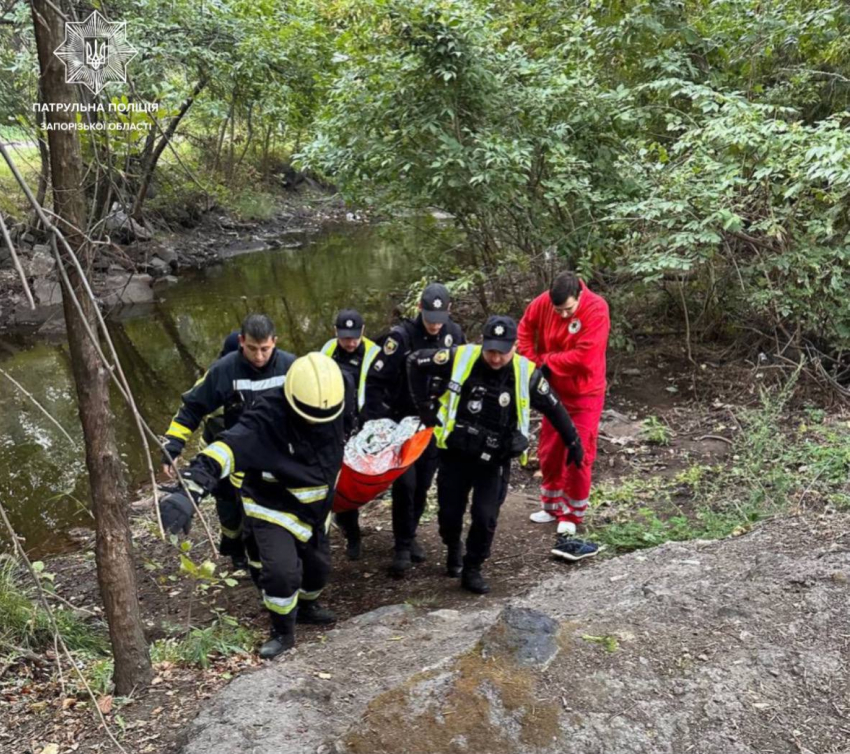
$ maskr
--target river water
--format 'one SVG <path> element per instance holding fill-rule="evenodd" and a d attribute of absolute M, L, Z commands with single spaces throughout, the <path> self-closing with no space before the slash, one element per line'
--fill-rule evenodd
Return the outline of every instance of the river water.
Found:
<path fill-rule="evenodd" d="M 434 237 L 432 231 L 379 227 L 349 226 L 313 236 L 303 248 L 251 253 L 236 257 L 203 271 L 182 275 L 177 284 L 163 291 L 155 305 L 125 308 L 110 319 L 111 333 L 141 411 L 154 430 L 163 433 L 179 404 L 179 395 L 191 386 L 218 354 L 224 337 L 250 312 L 266 312 L 277 325 L 280 347 L 298 354 L 319 348 L 333 334 L 334 315 L 339 308 L 355 307 L 365 316 L 367 333 L 376 335 L 390 324 L 392 303 L 389 293 L 405 286 L 417 276 L 415 260 Z M 11 338 L 0 341 L 0 367 L 22 384 L 72 436 L 75 446 L 4 376 L 0 373 L 0 498 L 7 507 L 17 532 L 26 539 L 26 550 L 41 555 L 73 547 L 70 529 L 92 526 L 82 441 L 66 343 Z M 131 490 L 147 479 L 146 466 L 133 422 L 120 397 L 113 393 L 116 431 Z"/>

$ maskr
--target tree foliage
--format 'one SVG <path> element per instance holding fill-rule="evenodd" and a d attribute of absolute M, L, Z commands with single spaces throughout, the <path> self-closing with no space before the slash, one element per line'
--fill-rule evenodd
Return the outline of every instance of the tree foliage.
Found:
<path fill-rule="evenodd" d="M 107 12 L 125 20 L 142 55 L 133 65 L 133 97 L 158 102 L 163 126 L 172 122 L 200 81 L 202 88 L 175 128 L 171 146 L 195 148 L 193 168 L 224 187 L 268 176 L 275 148 L 298 153 L 300 164 L 329 178 L 350 201 L 390 212 L 438 208 L 451 213 L 466 240 L 450 273 L 475 286 L 487 307 L 487 285 L 499 298 L 505 270 L 534 271 L 553 258 L 605 280 L 677 286 L 683 304 L 716 328 L 755 328 L 786 340 L 805 337 L 837 349 L 850 347 L 850 308 L 848 292 L 848 113 L 850 89 L 850 6 L 837 0 L 569 0 L 562 2 L 518 0 L 293 0 L 287 4 L 230 0 L 198 4 L 192 0 L 118 0 Z M 18 1 L 3 18 L 0 63 L 15 76 L 0 86 L 0 109 L 15 118 L 35 89 L 34 62 L 28 47 L 24 4 Z M 90 143 L 89 159 L 105 154 L 115 192 L 134 194 L 156 149 L 146 138 L 100 144 Z M 158 172 L 167 205 L 176 203 L 169 187 L 182 163 L 169 147 L 167 168 Z"/>
<path fill-rule="evenodd" d="M 336 70 L 311 141 L 302 152 L 303 163 L 332 176 L 351 199 L 384 207 L 439 207 L 452 213 L 466 234 L 478 276 L 493 272 L 507 259 L 534 264 L 553 250 L 582 271 L 650 281 L 676 280 L 722 323 L 772 327 L 788 335 L 809 335 L 843 348 L 850 344 L 847 118 L 850 52 L 846 33 L 850 8 L 830 1 L 585 3 L 388 2 L 355 4 L 347 32 L 337 38 Z"/>

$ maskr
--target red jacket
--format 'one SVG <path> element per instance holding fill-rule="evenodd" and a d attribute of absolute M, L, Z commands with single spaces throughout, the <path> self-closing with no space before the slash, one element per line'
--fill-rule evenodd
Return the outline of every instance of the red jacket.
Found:
<path fill-rule="evenodd" d="M 604 298 L 590 291 L 582 281 L 578 307 L 574 315 L 565 319 L 555 312 L 548 292 L 541 294 L 528 305 L 518 327 L 518 351 L 539 366 L 546 364 L 551 372 L 551 384 L 565 403 L 569 404 L 586 397 L 604 396 L 606 388 L 606 352 L 610 323 L 608 306 Z"/>

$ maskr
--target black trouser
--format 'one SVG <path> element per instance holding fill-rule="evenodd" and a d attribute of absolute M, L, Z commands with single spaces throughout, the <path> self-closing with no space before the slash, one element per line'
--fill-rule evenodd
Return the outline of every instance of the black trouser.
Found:
<path fill-rule="evenodd" d="M 216 503 L 216 508 L 221 530 L 221 537 L 219 549 L 221 555 L 238 558 L 244 556 L 245 548 L 243 541 L 243 512 L 240 494 L 227 477 L 221 480 L 213 492 Z"/>
<path fill-rule="evenodd" d="M 361 532 L 359 524 L 359 509 L 347 511 L 341 512 L 335 514 L 335 520 L 338 526 L 343 533 L 348 542 L 359 541 L 361 537 Z"/>
<path fill-rule="evenodd" d="M 426 505 L 428 492 L 437 469 L 437 450 L 434 438 L 413 465 L 392 484 L 392 523 L 396 550 L 409 550 L 415 537 L 418 524 Z"/>
<path fill-rule="evenodd" d="M 269 611 L 273 632 L 285 635 L 294 635 L 298 601 L 311 601 L 317 599 L 328 581 L 331 565 L 329 541 L 322 525 L 315 527 L 312 537 L 306 542 L 301 541 L 280 525 L 246 515 L 245 522 L 247 552 L 250 564 L 261 564 L 261 569 L 252 566 L 251 572 L 257 586 L 261 589 L 264 604 Z"/>
<path fill-rule="evenodd" d="M 465 568 L 479 568 L 489 556 L 497 525 L 499 513 L 507 493 L 510 473 L 510 459 L 500 463 L 489 463 L 478 460 L 473 456 L 459 451 L 442 450 L 439 459 L 438 492 L 438 516 L 440 536 L 446 545 L 457 545 L 461 542 L 464 514 L 472 491 L 471 521 L 463 564 Z"/>

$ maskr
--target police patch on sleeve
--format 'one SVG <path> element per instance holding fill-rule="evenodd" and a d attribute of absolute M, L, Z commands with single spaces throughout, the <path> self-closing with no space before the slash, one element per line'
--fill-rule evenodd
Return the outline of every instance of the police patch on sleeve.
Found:
<path fill-rule="evenodd" d="M 398 341 L 391 337 L 389 337 L 385 342 L 383 348 L 384 353 L 389 356 L 393 354 L 397 351 L 398 347 Z"/>
<path fill-rule="evenodd" d="M 448 362 L 449 358 L 449 351 L 446 349 L 442 349 L 437 351 L 433 357 L 433 362 L 438 365 L 442 365 Z"/>
<path fill-rule="evenodd" d="M 377 371 L 381 371 L 383 368 L 384 364 L 383 360 L 380 360 L 380 359 L 375 361 L 374 365 L 374 369 L 377 373 Z"/>
<path fill-rule="evenodd" d="M 550 386 L 548 382 L 545 378 L 541 377 L 541 378 L 538 384 L 537 391 L 542 395 L 548 395 L 550 392 Z"/>

